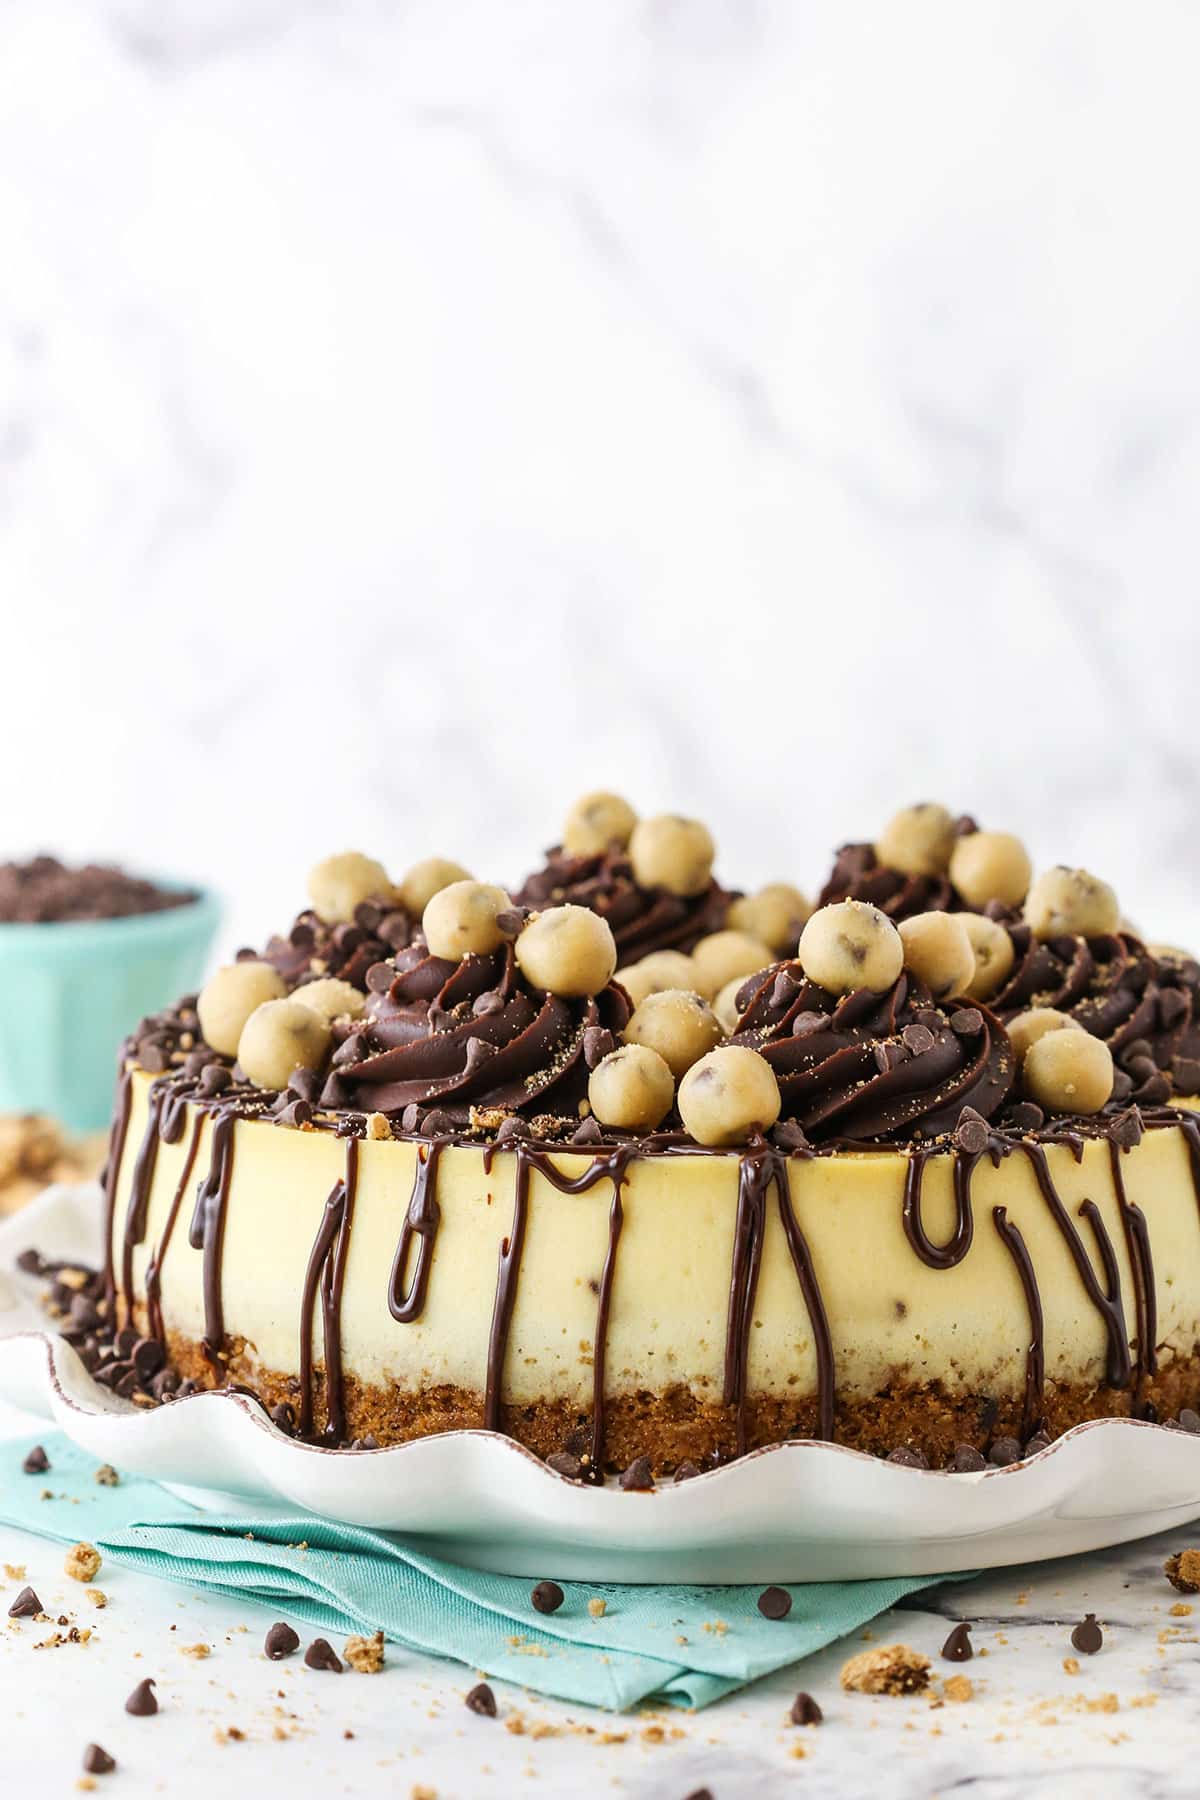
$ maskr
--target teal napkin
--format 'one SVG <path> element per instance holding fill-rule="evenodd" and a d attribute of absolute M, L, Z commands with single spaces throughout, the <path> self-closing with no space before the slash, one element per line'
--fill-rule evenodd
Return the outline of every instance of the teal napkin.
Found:
<path fill-rule="evenodd" d="M 768 1622 L 757 1611 L 758 1586 L 638 1586 L 564 1582 L 565 1605 L 544 1617 L 530 1605 L 531 1582 L 463 1568 L 425 1555 L 391 1534 L 335 1523 L 299 1510 L 255 1501 L 235 1517 L 196 1510 L 148 1480 L 129 1476 L 113 1488 L 95 1483 L 96 1463 L 62 1435 L 0 1443 L 0 1521 L 61 1541 L 95 1543 L 107 1561 L 213 1593 L 253 1600 L 327 1633 L 383 1631 L 388 1639 L 557 1698 L 620 1711 L 650 1700 L 694 1709 L 705 1705 L 856 1630 L 907 1595 L 952 1577 L 925 1577 L 789 1586 L 794 1604 L 787 1620 Z M 45 1475 L 25 1475 L 20 1465 L 35 1440 L 44 1444 L 52 1467 Z M 607 1604 L 602 1618 L 591 1617 L 587 1601 L 598 1596 Z"/>

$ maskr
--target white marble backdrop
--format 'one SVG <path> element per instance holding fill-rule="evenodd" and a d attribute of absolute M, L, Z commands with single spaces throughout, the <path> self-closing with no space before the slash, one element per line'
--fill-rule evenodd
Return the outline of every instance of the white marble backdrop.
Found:
<path fill-rule="evenodd" d="M 357 843 L 397 865 L 435 848 L 504 878 L 523 871 L 577 789 L 601 783 L 712 819 L 728 879 L 818 878 L 837 839 L 871 832 L 896 802 L 934 795 L 1029 836 L 1038 860 L 1081 859 L 1117 881 L 1128 909 L 1160 936 L 1199 922 L 1196 496 L 1200 467 L 1199 11 L 1191 4 L 808 4 L 743 0 L 409 0 L 6 0 L 0 11 L 0 852 L 55 846 L 211 876 L 236 897 L 229 932 L 240 939 L 287 915 L 313 855 Z"/>

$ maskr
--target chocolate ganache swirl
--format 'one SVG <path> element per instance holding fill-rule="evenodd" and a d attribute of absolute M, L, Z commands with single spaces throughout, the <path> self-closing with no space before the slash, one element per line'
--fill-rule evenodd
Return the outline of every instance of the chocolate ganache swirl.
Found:
<path fill-rule="evenodd" d="M 615 1045 L 631 1013 L 624 991 L 613 983 L 594 998 L 566 999 L 530 988 L 520 973 L 510 944 L 488 956 L 473 955 L 458 963 L 436 957 L 419 941 L 371 971 L 368 1010 L 335 1055 L 333 1071 L 323 1102 L 395 1115 L 411 1107 L 436 1109 L 448 1126 L 495 1128 L 502 1115 L 546 1116 L 579 1124 L 591 1061 Z"/>
<path fill-rule="evenodd" d="M 546 867 L 529 876 L 513 900 L 520 906 L 537 908 L 568 903 L 587 907 L 607 920 L 617 945 L 620 966 L 624 967 L 657 950 L 671 949 L 689 953 L 700 939 L 722 928 L 735 893 L 723 889 L 714 879 L 701 894 L 685 898 L 663 889 L 638 886 L 627 853 L 619 848 L 592 855 L 572 855 L 557 846 L 549 851 Z"/>
<path fill-rule="evenodd" d="M 929 911 L 961 910 L 964 905 L 946 876 L 912 875 L 880 863 L 873 846 L 868 843 L 849 843 L 838 849 L 833 868 L 818 898 L 817 906 L 821 907 L 848 899 L 869 902 L 895 921 Z"/>
<path fill-rule="evenodd" d="M 988 1120 L 1000 1109 L 1012 1086 L 1015 1058 L 1003 1025 L 989 1010 L 972 1002 L 940 1008 L 907 972 L 882 994 L 860 989 L 838 998 L 807 980 L 799 963 L 791 960 L 750 978 L 738 994 L 739 1020 L 733 1043 L 758 1050 L 770 1064 L 780 1085 L 783 1117 L 799 1126 L 810 1141 L 843 1140 L 930 1139 L 955 1129 L 965 1108 Z"/>
<path fill-rule="evenodd" d="M 1090 939 L 1072 935 L 1039 942 L 1024 923 L 1005 921 L 1014 949 L 1014 964 L 1003 987 L 989 1003 L 1005 1019 L 1028 1007 L 1049 1007 L 1068 1014 L 1079 1026 L 1108 1043 L 1117 1067 L 1113 1099 L 1152 1105 L 1167 1103 L 1173 1094 L 1200 1094 L 1200 965 L 1182 953 L 1154 953 L 1128 932 Z"/>
<path fill-rule="evenodd" d="M 262 953 L 249 949 L 239 952 L 238 960 L 260 959 L 271 963 L 291 989 L 310 979 L 330 976 L 342 979 L 365 992 L 367 974 L 373 965 L 411 943 L 419 928 L 406 911 L 383 899 L 363 902 L 357 907 L 353 921 L 330 923 L 311 910 L 299 913 L 287 936 L 272 935 Z"/>

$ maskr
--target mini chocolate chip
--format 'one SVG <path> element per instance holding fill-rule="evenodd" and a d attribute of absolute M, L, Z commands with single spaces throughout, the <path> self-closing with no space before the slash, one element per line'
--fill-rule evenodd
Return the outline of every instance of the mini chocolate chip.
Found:
<path fill-rule="evenodd" d="M 307 1648 L 304 1658 L 305 1665 L 313 1670 L 323 1672 L 342 1672 L 343 1664 L 328 1641 L 318 1636 Z"/>
<path fill-rule="evenodd" d="M 562 1587 L 552 1581 L 539 1581 L 531 1591 L 530 1598 L 533 1609 L 543 1614 L 551 1614 L 557 1611 L 563 1604 L 565 1596 Z"/>
<path fill-rule="evenodd" d="M 808 1692 L 800 1691 L 796 1696 L 792 1704 L 789 1716 L 792 1723 L 798 1726 L 816 1726 L 823 1722 L 823 1713 L 818 1703 Z"/>
<path fill-rule="evenodd" d="M 31 1475 L 44 1473 L 49 1470 L 51 1466 L 44 1447 L 39 1444 L 32 1447 L 26 1456 L 22 1464 L 23 1472 Z"/>
<path fill-rule="evenodd" d="M 792 1023 L 791 1036 L 803 1039 L 829 1027 L 830 1022 L 828 1017 L 821 1012 L 808 1010 L 797 1014 Z"/>
<path fill-rule="evenodd" d="M 961 1110 L 954 1135 L 957 1147 L 966 1154 L 979 1155 L 986 1149 L 989 1141 L 990 1130 L 986 1120 L 972 1108 L 966 1106 Z"/>
<path fill-rule="evenodd" d="M 1188 1096 L 1195 1096 L 1200 1093 L 1200 1059 L 1178 1056 L 1172 1063 L 1172 1073 L 1177 1093 Z"/>
<path fill-rule="evenodd" d="M 8 1610 L 8 1617 L 17 1619 L 35 1616 L 43 1611 L 39 1597 L 31 1587 L 27 1586 L 22 1588 Z"/>
<path fill-rule="evenodd" d="M 572 1135 L 571 1142 L 577 1144 L 593 1144 L 603 1141 L 603 1131 L 595 1117 L 588 1117 L 581 1122 Z"/>
<path fill-rule="evenodd" d="M 395 979 L 396 973 L 394 966 L 384 960 L 371 965 L 366 972 L 365 980 L 368 991 L 375 993 L 387 993 Z"/>
<path fill-rule="evenodd" d="M 175 1371 L 169 1368 L 163 1368 L 153 1379 L 150 1384 L 150 1390 L 153 1396 L 161 1401 L 173 1397 L 179 1386 L 179 1379 Z"/>
<path fill-rule="evenodd" d="M 649 1491 L 655 1486 L 650 1458 L 646 1456 L 640 1456 L 629 1465 L 619 1478 L 621 1488 L 627 1491 Z"/>
<path fill-rule="evenodd" d="M 493 1689 L 485 1682 L 480 1682 L 468 1692 L 465 1698 L 465 1704 L 469 1710 L 481 1716 L 492 1718 L 497 1717 L 497 1705 Z"/>
<path fill-rule="evenodd" d="M 136 1717 L 147 1717 L 156 1714 L 159 1708 L 154 1691 L 157 1682 L 152 1678 L 146 1678 L 137 1685 L 125 1702 L 125 1712 Z"/>
<path fill-rule="evenodd" d="M 403 948 L 408 944 L 412 931 L 411 922 L 407 914 L 401 910 L 395 910 L 384 915 L 379 922 L 377 929 L 379 938 L 390 948 L 394 950 Z"/>
<path fill-rule="evenodd" d="M 560 1451 L 551 1454 L 546 1459 L 547 1466 L 557 1473 L 570 1479 L 579 1479 L 582 1466 L 579 1457 L 568 1451 Z"/>
<path fill-rule="evenodd" d="M 294 948 L 301 949 L 311 948 L 315 941 L 316 935 L 313 924 L 303 918 L 298 918 L 291 928 L 288 937 L 289 944 Z"/>
<path fill-rule="evenodd" d="M 84 1753 L 82 1765 L 85 1772 L 92 1775 L 111 1773 L 116 1767 L 116 1760 L 98 1744 L 93 1743 L 87 1746 Z"/>
<path fill-rule="evenodd" d="M 1026 1101 L 1018 1103 L 1011 1107 L 1008 1114 L 1008 1120 L 1013 1129 L 1022 1132 L 1035 1131 L 1041 1128 L 1045 1121 L 1044 1111 L 1036 1103 Z"/>
<path fill-rule="evenodd" d="M 792 1608 L 792 1597 L 786 1589 L 776 1586 L 768 1586 L 759 1595 L 756 1602 L 757 1609 L 764 1618 L 777 1622 L 787 1617 Z"/>
<path fill-rule="evenodd" d="M 941 1655 L 944 1659 L 954 1662 L 964 1662 L 973 1658 L 974 1652 L 970 1637 L 971 1625 L 964 1620 L 953 1627 L 942 1646 Z"/>
<path fill-rule="evenodd" d="M 695 1463 L 688 1459 L 679 1464 L 675 1472 L 674 1480 L 677 1484 L 697 1477 L 702 1472 Z"/>
<path fill-rule="evenodd" d="M 1051 1440 L 1049 1436 L 1042 1432 L 1038 1432 L 1029 1438 L 1024 1447 L 1023 1455 L 1028 1458 L 1038 1454 L 1049 1446 Z"/>
<path fill-rule="evenodd" d="M 519 907 L 503 909 L 495 915 L 495 925 L 502 935 L 509 938 L 516 937 L 524 927 L 526 915 L 524 909 Z"/>
<path fill-rule="evenodd" d="M 487 1017 L 503 1011 L 505 1003 L 501 994 L 494 990 L 488 990 L 476 997 L 472 1005 L 472 1014 L 477 1017 Z"/>
<path fill-rule="evenodd" d="M 516 1115 L 509 1115 L 502 1121 L 495 1134 L 495 1140 L 498 1145 L 507 1142 L 528 1140 L 531 1135 L 530 1128 L 525 1120 Z"/>
<path fill-rule="evenodd" d="M 803 1150 L 809 1147 L 808 1140 L 803 1130 L 798 1123 L 792 1120 L 785 1120 L 774 1128 L 771 1135 L 773 1144 L 781 1150 L 788 1152 Z"/>
<path fill-rule="evenodd" d="M 908 1024 L 902 1030 L 901 1037 L 906 1048 L 914 1055 L 924 1054 L 933 1048 L 936 1040 L 934 1034 L 927 1026 L 919 1024 Z"/>
<path fill-rule="evenodd" d="M 336 1069 L 342 1069 L 364 1060 L 370 1052 L 370 1044 L 368 1034 L 362 1031 L 356 1031 L 345 1039 L 332 1058 L 332 1066 Z"/>
<path fill-rule="evenodd" d="M 296 1416 L 293 1408 L 288 1402 L 280 1402 L 270 1409 L 270 1416 L 274 1424 L 282 1431 L 290 1435 L 294 1434 L 296 1427 Z"/>
<path fill-rule="evenodd" d="M 94 1330 L 100 1321 L 100 1316 L 92 1300 L 83 1291 L 73 1295 L 70 1305 L 70 1317 L 73 1327 L 85 1331 Z"/>
<path fill-rule="evenodd" d="M 414 1102 L 406 1106 L 401 1116 L 401 1126 L 404 1131 L 414 1133 L 418 1131 L 421 1123 L 422 1115 L 422 1110 L 418 1104 Z"/>
<path fill-rule="evenodd" d="M 1021 1459 L 1021 1445 L 1016 1438 L 1009 1436 L 1001 1436 L 994 1440 L 988 1452 L 988 1460 L 992 1465 L 1001 1467 L 1009 1466 Z"/>
<path fill-rule="evenodd" d="M 986 1468 L 988 1465 L 984 1455 L 973 1446 L 965 1443 L 960 1443 L 956 1447 L 949 1466 L 953 1472 L 977 1472 Z"/>
<path fill-rule="evenodd" d="M 1177 989 L 1167 988 L 1160 992 L 1158 998 L 1158 1010 L 1160 1022 L 1163 1028 L 1169 1030 L 1181 1022 L 1190 1011 L 1190 1002 L 1188 996 Z"/>
<path fill-rule="evenodd" d="M 926 1470 L 929 1466 L 927 1457 L 918 1449 L 903 1445 L 895 1448 L 887 1455 L 887 1461 L 901 1466 Z"/>
<path fill-rule="evenodd" d="M 230 1085 L 231 1079 L 230 1071 L 223 1063 L 209 1063 L 199 1077 L 199 1086 L 201 1095 L 207 1098 L 212 1097 L 222 1092 Z"/>
<path fill-rule="evenodd" d="M 1071 1634 L 1071 1645 L 1082 1654 L 1094 1655 L 1101 1649 L 1103 1642 L 1103 1632 L 1094 1614 L 1088 1613 L 1080 1623 L 1076 1625 Z"/>
<path fill-rule="evenodd" d="M 589 1070 L 593 1069 L 606 1057 L 616 1050 L 616 1040 L 614 1034 L 608 1029 L 598 1026 L 590 1026 L 584 1030 L 582 1042 L 584 1060 Z"/>
<path fill-rule="evenodd" d="M 444 1110 L 435 1108 L 426 1114 L 420 1125 L 420 1135 L 429 1138 L 450 1134 L 454 1129 L 453 1122 Z"/>
<path fill-rule="evenodd" d="M 464 1062 L 464 1071 L 468 1074 L 474 1073 L 486 1062 L 497 1054 L 497 1047 L 484 1039 L 472 1039 L 467 1044 Z"/>
<path fill-rule="evenodd" d="M 1117 1067 L 1114 1071 L 1111 1097 L 1112 1101 L 1119 1104 L 1127 1101 L 1133 1092 L 1134 1086 L 1132 1079 L 1125 1071 Z"/>
<path fill-rule="evenodd" d="M 148 1381 L 163 1367 L 165 1360 L 164 1346 L 158 1339 L 144 1338 L 136 1341 L 132 1351 L 132 1361 L 139 1380 Z"/>
<path fill-rule="evenodd" d="M 293 1628 L 285 1622 L 277 1622 L 269 1628 L 264 1641 L 264 1652 L 268 1659 L 274 1661 L 281 1660 L 291 1655 L 299 1648 L 300 1638 Z"/>
<path fill-rule="evenodd" d="M 873 1056 L 876 1066 L 880 1072 L 886 1074 L 904 1060 L 904 1052 L 900 1045 L 885 1041 L 875 1043 L 872 1047 Z"/>
<path fill-rule="evenodd" d="M 16 1266 L 24 1273 L 40 1276 L 50 1273 L 50 1269 L 39 1251 L 33 1248 L 29 1248 L 19 1253 L 16 1259 Z"/>
<path fill-rule="evenodd" d="M 950 1016 L 949 1021 L 951 1029 L 956 1035 L 970 1037 L 978 1035 L 983 1030 L 983 1015 L 976 1007 L 956 1009 Z"/>
<path fill-rule="evenodd" d="M 787 970 L 780 970 L 773 983 L 770 996 L 770 1003 L 774 1008 L 784 1009 L 789 1006 L 799 990 L 799 984 Z"/>

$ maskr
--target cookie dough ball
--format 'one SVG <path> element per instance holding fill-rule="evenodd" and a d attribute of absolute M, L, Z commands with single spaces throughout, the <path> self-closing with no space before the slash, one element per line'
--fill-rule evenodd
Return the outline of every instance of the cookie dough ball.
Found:
<path fill-rule="evenodd" d="M 634 1131 L 653 1130 L 670 1110 L 674 1095 L 674 1079 L 670 1068 L 657 1051 L 645 1045 L 630 1043 L 602 1059 L 589 1076 L 588 1095 L 593 1115 L 602 1125 Z"/>
<path fill-rule="evenodd" d="M 293 999 L 276 999 L 260 1005 L 247 1021 L 238 1044 L 237 1059 L 246 1077 L 258 1087 L 277 1090 L 285 1088 L 292 1073 L 298 1068 L 313 1070 L 321 1065 L 329 1049 L 332 1035 L 329 1024 L 317 1012 Z"/>
<path fill-rule="evenodd" d="M 340 1017 L 359 1018 L 365 1009 L 366 996 L 349 982 L 333 977 L 326 977 L 304 985 L 294 991 L 292 997 L 299 1003 L 309 1007 L 328 1022 Z"/>
<path fill-rule="evenodd" d="M 875 845 L 876 856 L 881 864 L 914 876 L 938 876 L 946 871 L 954 844 L 954 818 L 946 808 L 935 803 L 924 803 L 902 809 L 886 825 Z"/>
<path fill-rule="evenodd" d="M 781 1097 L 773 1069 L 757 1051 L 737 1046 L 722 1046 L 711 1051 L 689 1070 L 679 1085 L 678 1106 L 685 1127 L 699 1145 L 720 1146 L 744 1142 L 753 1130 L 766 1131 L 778 1118 L 781 1108 Z"/>
<path fill-rule="evenodd" d="M 243 1028 L 253 1012 L 265 1002 L 282 998 L 286 993 L 286 984 L 272 965 L 262 961 L 246 960 L 218 969 L 198 995 L 197 1009 L 204 1041 L 213 1049 L 226 1056 L 235 1057 Z"/>
<path fill-rule="evenodd" d="M 704 892 L 711 880 L 716 845 L 706 827 L 697 821 L 673 815 L 660 815 L 638 821 L 631 834 L 629 850 L 634 876 L 640 886 L 648 888 L 660 887 L 680 897 L 692 897 Z"/>
<path fill-rule="evenodd" d="M 904 961 L 904 947 L 894 924 L 877 908 L 865 901 L 845 900 L 816 910 L 806 924 L 799 940 L 798 958 L 808 978 L 829 992 L 840 995 L 863 987 L 882 993 L 899 977 Z"/>
<path fill-rule="evenodd" d="M 728 925 L 767 945 L 778 956 L 794 951 L 801 930 L 812 909 L 800 890 L 787 883 L 772 883 L 731 903 L 728 914 Z"/>
<path fill-rule="evenodd" d="M 429 903 L 436 894 L 452 884 L 472 880 L 470 872 L 454 861 L 435 856 L 418 861 L 405 874 L 398 886 L 397 893 L 400 903 L 413 919 L 422 918 Z"/>
<path fill-rule="evenodd" d="M 965 994 L 975 972 L 975 960 L 970 937 L 959 915 L 936 911 L 913 916 L 899 922 L 898 929 L 903 947 L 904 966 L 928 987 L 933 998 L 939 1001 Z"/>
<path fill-rule="evenodd" d="M 472 954 L 486 955 L 496 951 L 506 940 L 506 934 L 497 922 L 498 915 L 512 911 L 512 902 L 505 890 L 497 886 L 468 879 L 453 882 L 437 891 L 424 908 L 422 927 L 429 949 L 433 955 L 458 962 Z"/>
<path fill-rule="evenodd" d="M 525 926 L 515 943 L 516 960 L 523 974 L 534 987 L 564 997 L 591 996 L 601 991 L 613 977 L 617 961 L 616 945 L 608 923 L 587 908 L 570 904 L 551 908 L 535 915 Z"/>
<path fill-rule="evenodd" d="M 572 855 L 593 856 L 607 851 L 614 843 L 623 848 L 627 846 L 637 822 L 637 816 L 630 805 L 620 796 L 603 790 L 583 795 L 571 808 L 563 828 L 562 847 Z"/>
<path fill-rule="evenodd" d="M 1086 870 L 1057 866 L 1040 875 L 1029 891 L 1024 914 L 1036 937 L 1043 940 L 1071 934 L 1091 938 L 1117 932 L 1120 922 L 1120 910 L 1114 890 L 1106 883 Z"/>
<path fill-rule="evenodd" d="M 977 831 L 956 839 L 949 861 L 949 878 L 956 891 L 971 908 L 983 908 L 991 899 L 1013 907 L 1020 905 L 1029 889 L 1033 869 L 1022 842 L 1012 834 L 994 831 Z"/>
<path fill-rule="evenodd" d="M 1033 1008 L 1015 1015 L 1007 1024 L 1006 1028 L 1018 1062 L 1022 1062 L 1029 1050 L 1046 1034 L 1062 1030 L 1082 1031 L 1082 1027 L 1070 1016 L 1054 1008 Z"/>
<path fill-rule="evenodd" d="M 701 992 L 698 973 L 691 958 L 679 951 L 665 950 L 650 953 L 639 961 L 618 971 L 617 979 L 625 988 L 636 1008 L 650 994 L 678 988 L 690 991 Z"/>
<path fill-rule="evenodd" d="M 696 993 L 680 990 L 667 990 L 647 997 L 635 1011 L 625 1028 L 624 1035 L 626 1043 L 639 1044 L 655 1050 L 666 1063 L 675 1079 L 681 1078 L 687 1070 L 718 1043 L 722 1034 L 719 1022 L 708 1002 Z"/>
<path fill-rule="evenodd" d="M 736 998 L 747 980 L 745 976 L 737 975 L 724 985 L 712 1004 L 713 1011 L 722 1029 L 727 1036 L 732 1036 L 736 1032 L 740 1016 Z"/>
<path fill-rule="evenodd" d="M 356 851 L 348 851 L 323 859 L 310 871 L 307 886 L 313 907 L 321 919 L 330 923 L 351 922 L 359 904 L 373 898 L 391 898 L 393 888 L 386 871 L 380 863 Z"/>
<path fill-rule="evenodd" d="M 777 959 L 766 943 L 740 930 L 725 929 L 700 939 L 692 953 L 702 990 L 707 994 L 714 994 L 735 976 L 745 977 L 771 966 Z"/>
<path fill-rule="evenodd" d="M 1022 1081 L 1025 1093 L 1047 1111 L 1090 1115 L 1100 1111 L 1111 1097 L 1114 1079 L 1114 1064 L 1108 1045 L 1082 1030 L 1047 1032 L 1027 1051 L 1022 1068 Z"/>
<path fill-rule="evenodd" d="M 1008 977 L 1014 963 L 1014 950 L 1010 935 L 998 922 L 981 914 L 968 912 L 959 915 L 969 938 L 975 959 L 975 971 L 964 993 L 972 999 L 985 1001 L 998 992 Z"/>

